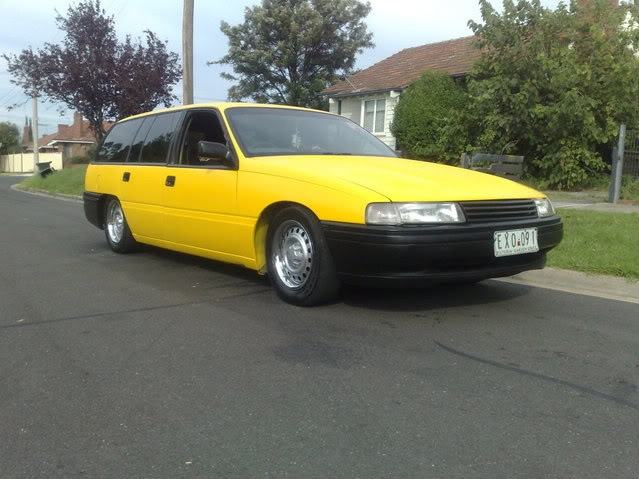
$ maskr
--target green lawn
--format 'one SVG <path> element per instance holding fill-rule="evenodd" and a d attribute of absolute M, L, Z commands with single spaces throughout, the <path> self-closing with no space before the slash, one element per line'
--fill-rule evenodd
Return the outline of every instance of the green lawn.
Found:
<path fill-rule="evenodd" d="M 609 213 L 569 209 L 563 209 L 558 211 L 564 222 L 564 238 L 561 244 L 548 254 L 548 266 L 593 273 L 619 276 L 631 279 L 639 279 L 639 213 Z"/>
<path fill-rule="evenodd" d="M 76 168 L 64 169 L 53 173 L 44 178 L 38 176 L 31 176 L 22 181 L 21 186 L 27 189 L 43 190 L 52 193 L 60 193 L 74 195 L 82 195 L 84 188 L 84 178 L 87 167 L 78 167 Z"/>

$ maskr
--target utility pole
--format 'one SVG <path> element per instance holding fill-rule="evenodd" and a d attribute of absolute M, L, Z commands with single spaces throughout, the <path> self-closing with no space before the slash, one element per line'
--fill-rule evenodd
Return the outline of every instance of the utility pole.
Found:
<path fill-rule="evenodd" d="M 184 0 L 183 21 L 183 105 L 193 104 L 193 28 L 194 6 L 194 0 Z"/>
<path fill-rule="evenodd" d="M 39 139 L 38 122 L 37 95 L 36 89 L 34 87 L 33 91 L 32 102 L 32 112 L 33 118 L 32 122 L 33 140 L 34 175 L 37 175 L 39 171 L 39 167 L 38 166 L 39 162 L 38 139 Z"/>

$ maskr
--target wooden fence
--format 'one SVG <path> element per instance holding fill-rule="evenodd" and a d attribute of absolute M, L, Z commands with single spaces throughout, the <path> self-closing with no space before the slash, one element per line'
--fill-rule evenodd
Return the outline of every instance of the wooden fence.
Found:
<path fill-rule="evenodd" d="M 461 159 L 461 167 L 467 168 L 482 172 L 491 174 L 516 181 L 520 180 L 522 172 L 524 157 L 522 156 L 487 154 L 484 153 L 468 154 L 463 153 Z"/>

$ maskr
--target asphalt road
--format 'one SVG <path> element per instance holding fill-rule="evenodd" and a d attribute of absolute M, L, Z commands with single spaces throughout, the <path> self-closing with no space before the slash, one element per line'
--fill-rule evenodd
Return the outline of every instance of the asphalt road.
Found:
<path fill-rule="evenodd" d="M 346 289 L 335 304 L 311 309 L 296 308 L 279 301 L 264 279 L 244 269 L 150 248 L 124 257 L 107 249 L 103 233 L 87 223 L 80 203 L 37 197 L 8 189 L 19 179 L 0 176 L 0 478 L 180 478 L 497 478 L 637 478 L 639 474 L 639 305 L 493 281 L 471 286 L 409 291 Z"/>

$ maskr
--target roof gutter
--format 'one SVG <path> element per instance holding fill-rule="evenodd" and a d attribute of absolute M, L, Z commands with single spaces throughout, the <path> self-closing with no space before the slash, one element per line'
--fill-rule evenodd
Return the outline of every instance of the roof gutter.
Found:
<path fill-rule="evenodd" d="M 392 88 L 388 88 L 372 90 L 359 90 L 347 92 L 342 92 L 333 94 L 331 93 L 322 93 L 322 95 L 331 98 L 337 98 L 353 96 L 359 96 L 373 94 L 390 92 L 391 91 L 402 91 L 407 87 L 394 87 Z"/>
<path fill-rule="evenodd" d="M 96 143 L 94 141 L 80 140 L 54 140 L 50 142 L 45 146 L 54 146 L 59 143 L 83 144 L 92 144 Z"/>
<path fill-rule="evenodd" d="M 329 93 L 320 93 L 322 96 L 326 96 L 330 98 L 337 98 L 353 96 L 358 96 L 381 93 L 384 93 L 392 91 L 397 91 L 401 92 L 405 90 L 408 86 L 402 86 L 400 87 L 396 87 L 368 90 L 361 89 L 353 90 L 347 92 Z M 454 79 L 459 78 L 463 78 L 469 75 L 470 72 L 464 72 L 451 74 L 449 76 Z"/>

